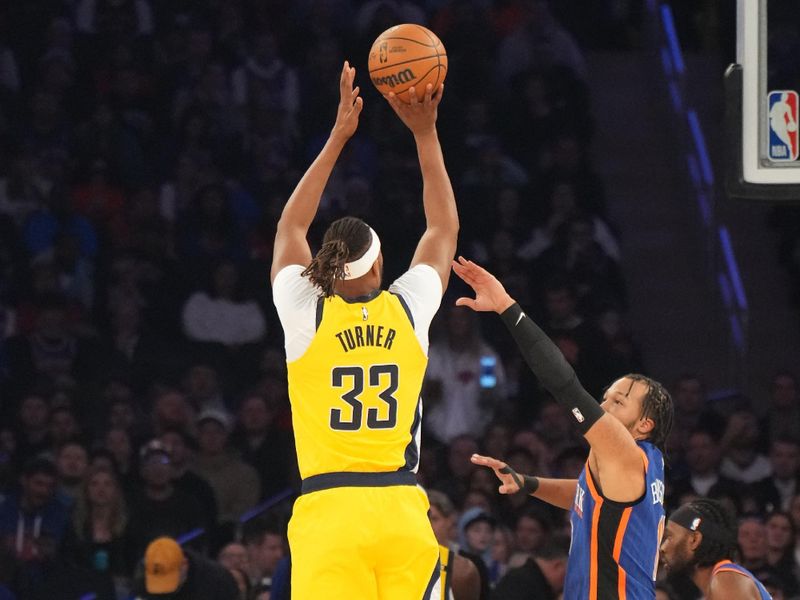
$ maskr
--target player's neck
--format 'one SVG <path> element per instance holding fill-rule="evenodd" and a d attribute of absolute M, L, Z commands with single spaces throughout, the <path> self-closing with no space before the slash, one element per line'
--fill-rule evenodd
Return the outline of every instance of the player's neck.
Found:
<path fill-rule="evenodd" d="M 373 281 L 368 281 L 355 280 L 351 281 L 342 281 L 337 284 L 335 290 L 336 294 L 346 299 L 350 300 L 373 295 L 379 288 L 375 286 Z"/>
<path fill-rule="evenodd" d="M 703 567 L 697 567 L 692 576 L 692 580 L 701 591 L 704 596 L 708 595 L 709 588 L 712 576 L 714 566 L 705 566 Z"/>

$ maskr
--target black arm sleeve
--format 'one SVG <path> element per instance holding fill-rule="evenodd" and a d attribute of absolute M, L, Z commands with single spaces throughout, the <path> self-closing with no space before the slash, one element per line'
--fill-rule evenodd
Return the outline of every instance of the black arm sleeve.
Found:
<path fill-rule="evenodd" d="M 522 310 L 517 302 L 499 316 L 511 332 L 526 362 L 546 390 L 554 397 L 557 402 L 570 410 L 577 423 L 579 428 L 584 435 L 604 413 L 597 401 L 583 388 L 573 369 L 565 359 L 560 351 L 548 337 Z"/>

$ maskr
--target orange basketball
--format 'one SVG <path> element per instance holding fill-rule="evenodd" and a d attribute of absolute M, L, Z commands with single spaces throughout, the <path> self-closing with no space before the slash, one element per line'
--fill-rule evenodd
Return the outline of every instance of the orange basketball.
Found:
<path fill-rule="evenodd" d="M 410 102 L 408 89 L 414 86 L 418 98 L 422 99 L 427 84 L 431 83 L 435 92 L 445 79 L 448 63 L 445 49 L 440 39 L 427 28 L 414 24 L 402 24 L 391 27 L 378 36 L 373 44 L 369 54 L 368 67 L 371 80 L 381 94 L 385 95 L 393 91 L 402 102 Z"/>

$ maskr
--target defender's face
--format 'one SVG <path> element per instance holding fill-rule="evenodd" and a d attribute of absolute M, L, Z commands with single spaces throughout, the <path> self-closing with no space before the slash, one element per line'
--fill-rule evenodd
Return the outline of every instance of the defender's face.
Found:
<path fill-rule="evenodd" d="M 641 419 L 644 398 L 647 392 L 647 386 L 643 383 L 626 378 L 622 378 L 614 382 L 605 393 L 601 408 L 619 420 L 631 432 Z"/>
<path fill-rule="evenodd" d="M 691 547 L 692 538 L 694 534 L 685 528 L 668 521 L 666 526 L 660 549 L 660 557 L 661 563 L 668 573 L 673 574 L 685 572 L 692 564 L 694 552 Z"/>

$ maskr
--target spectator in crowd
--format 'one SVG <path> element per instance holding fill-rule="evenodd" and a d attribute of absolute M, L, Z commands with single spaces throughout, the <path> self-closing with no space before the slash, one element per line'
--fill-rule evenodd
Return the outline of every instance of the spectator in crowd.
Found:
<path fill-rule="evenodd" d="M 719 469 L 721 459 L 719 443 L 713 434 L 709 431 L 699 429 L 692 432 L 688 437 L 686 455 L 687 475 L 673 482 L 671 488 L 668 492 L 668 502 L 675 507 L 682 503 L 681 498 L 687 494 L 702 497 L 717 497 L 721 495 L 730 495 L 735 498 L 739 496 L 737 491 L 740 486 L 734 481 L 722 475 Z"/>
<path fill-rule="evenodd" d="M 249 561 L 247 549 L 242 543 L 236 542 L 230 542 L 221 548 L 217 556 L 217 560 L 221 565 L 230 570 L 240 570 L 246 572 L 249 570 Z"/>
<path fill-rule="evenodd" d="M 765 523 L 759 515 L 745 515 L 739 522 L 737 538 L 741 556 L 741 564 L 759 578 L 760 573 L 771 571 L 767 558 L 769 550 Z"/>
<path fill-rule="evenodd" d="M 570 33 L 557 21 L 550 9 L 548 0 L 528 0 L 522 4 L 519 26 L 501 41 L 497 49 L 496 64 L 501 66 L 498 76 L 501 84 L 507 86 L 514 75 L 532 68 L 545 69 L 556 66 L 566 66 L 577 76 L 585 78 L 586 74 L 585 59 L 577 43 Z"/>
<path fill-rule="evenodd" d="M 268 109 L 275 112 L 283 126 L 290 133 L 294 133 L 297 126 L 296 117 L 300 104 L 297 73 L 295 69 L 286 63 L 279 54 L 276 36 L 271 32 L 262 32 L 252 40 L 250 50 L 244 65 L 238 68 L 233 74 L 233 90 L 234 102 L 241 107 L 247 105 Z"/>
<path fill-rule="evenodd" d="M 676 459 L 681 460 L 686 449 L 688 435 L 697 428 L 713 426 L 712 419 L 707 418 L 708 414 L 705 384 L 695 373 L 684 373 L 678 377 L 672 386 L 672 391 L 675 403 L 676 411 L 675 417 L 676 421 L 670 436 L 669 446 L 677 451 Z"/>
<path fill-rule="evenodd" d="M 755 482 L 752 486 L 754 493 L 762 506 L 785 511 L 789 509 L 791 500 L 800 490 L 800 439 L 782 436 L 772 440 L 770 447 L 769 458 L 771 475 L 759 481 Z"/>
<path fill-rule="evenodd" d="M 529 508 L 520 514 L 516 522 L 514 530 L 515 540 L 515 547 L 520 552 L 532 555 L 546 542 L 550 535 L 551 524 L 541 509 Z"/>
<path fill-rule="evenodd" d="M 173 483 L 173 474 L 168 450 L 160 440 L 151 440 L 140 449 L 140 473 L 142 480 L 142 487 L 130 506 L 129 531 L 132 557 L 142 556 L 147 545 L 158 536 L 167 535 L 176 537 L 200 527 L 210 528 L 212 524 L 209 516 L 205 514 L 199 500 L 176 487 Z"/>
<path fill-rule="evenodd" d="M 227 411 L 227 406 L 220 380 L 220 374 L 214 366 L 201 361 L 195 363 L 189 367 L 184 378 L 182 387 L 188 402 L 197 413 L 207 410 Z"/>
<path fill-rule="evenodd" d="M 10 548 L 16 560 L 23 565 L 35 564 L 57 551 L 67 530 L 69 513 L 65 505 L 56 498 L 57 468 L 49 458 L 35 457 L 27 461 L 22 470 L 19 489 L 4 497 L 0 505 L 0 539 L 3 547 Z"/>
<path fill-rule="evenodd" d="M 553 183 L 548 196 L 548 212 L 545 216 L 543 223 L 533 228 L 527 241 L 519 248 L 518 255 L 526 261 L 534 260 L 546 250 L 557 242 L 560 231 L 581 208 L 579 204 L 578 191 L 574 183 L 564 180 Z M 619 261 L 621 257 L 618 243 L 608 224 L 597 215 L 588 215 L 592 220 L 592 227 L 593 239 L 601 248 L 606 255 L 615 260 Z"/>
<path fill-rule="evenodd" d="M 212 267 L 210 274 L 211 283 L 207 290 L 198 290 L 189 297 L 183 309 L 183 325 L 186 336 L 194 342 L 215 343 L 229 348 L 260 341 L 266 333 L 266 321 L 262 310 L 254 299 L 244 296 L 239 269 L 233 261 L 225 260 L 218 263 Z"/>
<path fill-rule="evenodd" d="M 498 600 L 523 600 L 527 598 L 540 598 L 544 600 L 556 600 L 563 589 L 569 546 L 569 538 L 565 535 L 557 535 L 548 540 L 521 566 L 511 570 L 498 582 L 492 593 L 492 598 Z"/>
<path fill-rule="evenodd" d="M 137 597 L 151 599 L 163 598 L 193 600 L 239 600 L 239 591 L 233 576 L 222 566 L 189 549 L 184 549 L 171 537 L 159 537 L 148 545 L 144 554 L 143 566 L 144 574 L 133 588 Z"/>
<path fill-rule="evenodd" d="M 445 312 L 446 319 L 444 339 L 434 341 L 430 346 L 428 366 L 423 394 L 427 402 L 425 425 L 434 437 L 443 442 L 450 442 L 457 436 L 464 434 L 480 437 L 492 418 L 495 407 L 505 399 L 505 373 L 499 356 L 482 338 L 476 318 L 471 312 L 462 308 L 451 307 Z"/>
<path fill-rule="evenodd" d="M 767 515 L 765 523 L 768 553 L 767 554 L 767 563 L 775 572 L 779 574 L 783 584 L 784 592 L 791 597 L 796 596 L 800 588 L 798 584 L 798 575 L 800 568 L 794 557 L 796 530 L 791 518 L 786 512 L 774 511 Z"/>
<path fill-rule="evenodd" d="M 199 274 L 213 262 L 225 259 L 242 260 L 245 254 L 244 240 L 240 226 L 235 217 L 228 192 L 225 187 L 218 184 L 210 184 L 199 189 L 184 214 L 180 215 L 176 225 L 178 249 L 182 255 L 196 259 L 195 271 Z"/>
<path fill-rule="evenodd" d="M 759 437 L 760 433 L 756 416 L 749 410 L 739 410 L 729 416 L 727 425 L 721 441 L 724 455 L 720 468 L 720 473 L 724 476 L 744 484 L 751 484 L 772 475 L 770 461 L 762 454 L 758 450 Z"/>
<path fill-rule="evenodd" d="M 488 426 L 482 440 L 482 449 L 493 456 L 500 456 L 504 461 L 511 444 L 511 427 L 504 422 L 496 421 Z"/>
<path fill-rule="evenodd" d="M 248 522 L 244 526 L 242 542 L 247 551 L 248 574 L 252 585 L 256 589 L 263 587 L 269 588 L 279 563 L 286 553 L 286 544 L 285 533 L 274 519 L 268 516 Z"/>
<path fill-rule="evenodd" d="M 492 545 L 494 533 L 497 522 L 495 518 L 482 507 L 467 508 L 461 515 L 457 523 L 459 545 L 465 552 L 475 556 L 481 561 L 483 569 L 478 569 L 485 573 L 490 586 L 494 584 L 496 579 L 491 578 L 496 566 L 492 560 Z"/>
<path fill-rule="evenodd" d="M 800 396 L 798 396 L 796 376 L 789 372 L 782 372 L 775 375 L 772 382 L 769 409 L 764 420 L 762 429 L 771 440 L 783 436 L 800 439 Z"/>
<path fill-rule="evenodd" d="M 19 385 L 23 381 L 33 381 L 40 380 L 73 383 L 77 364 L 79 351 L 82 347 L 82 343 L 70 329 L 67 322 L 67 305 L 63 298 L 56 296 L 49 296 L 41 301 L 40 310 L 36 318 L 34 330 L 28 335 L 20 335 L 10 339 L 8 345 L 10 367 Z"/>
<path fill-rule="evenodd" d="M 184 430 L 172 428 L 164 431 L 160 437 L 161 442 L 169 453 L 173 470 L 173 482 L 176 487 L 199 501 L 203 508 L 204 513 L 212 523 L 217 522 L 218 513 L 215 494 L 213 489 L 207 480 L 190 469 L 196 447 L 196 443 Z"/>
<path fill-rule="evenodd" d="M 607 349 L 604 344 L 602 336 L 595 326 L 579 310 L 579 295 L 574 283 L 567 277 L 562 275 L 550 279 L 545 285 L 544 295 L 545 319 L 543 329 L 559 348 L 588 390 L 599 397 L 605 383 L 612 377 L 607 370 Z M 523 379 L 521 385 L 526 389 L 532 377 L 528 369 L 523 369 Z"/>
<path fill-rule="evenodd" d="M 228 445 L 228 440 L 232 424 L 229 414 L 216 410 L 207 410 L 198 415 L 197 424 L 199 449 L 191 468 L 199 475 L 208 481 L 213 489 L 217 503 L 220 522 L 233 522 L 246 510 L 256 504 L 259 498 L 260 488 L 259 476 L 255 469 L 242 461 L 232 453 Z"/>
<path fill-rule="evenodd" d="M 494 564 L 493 575 L 496 582 L 504 576 L 512 566 L 510 562 L 514 548 L 514 536 L 511 528 L 499 522 L 495 528 L 491 556 Z"/>
<path fill-rule="evenodd" d="M 106 467 L 91 467 L 85 477 L 72 514 L 71 532 L 68 538 L 64 553 L 80 567 L 112 575 L 120 588 L 124 586 L 130 576 L 130 566 L 132 562 L 128 554 L 129 547 L 126 532 L 128 521 L 128 512 L 123 492 L 115 473 Z"/>
<path fill-rule="evenodd" d="M 16 455 L 18 460 L 23 463 L 28 459 L 48 450 L 52 447 L 49 431 L 50 407 L 46 397 L 40 393 L 33 392 L 25 395 L 19 404 L 18 417 L 19 424 L 18 429 Z"/>
<path fill-rule="evenodd" d="M 245 395 L 239 407 L 237 423 L 231 438 L 231 444 L 239 453 L 243 461 L 257 470 L 261 484 L 260 497 L 267 498 L 282 491 L 289 485 L 296 485 L 299 475 L 297 471 L 292 433 L 280 427 L 277 421 L 276 404 L 265 395 L 254 391 Z"/>
<path fill-rule="evenodd" d="M 59 448 L 65 444 L 81 437 L 82 432 L 81 425 L 75 412 L 68 404 L 53 406 L 51 410 L 49 427 L 50 429 L 50 438 L 54 447 Z M 53 403 L 55 403 L 55 397 L 53 397 Z"/>
<path fill-rule="evenodd" d="M 133 444 L 130 434 L 126 429 L 118 428 L 111 428 L 106 432 L 103 442 L 103 447 L 112 455 L 114 462 L 114 467 L 126 498 L 132 498 L 135 493 L 134 491 L 139 481 L 139 475 L 137 471 L 137 466 L 134 454 Z"/>
<path fill-rule="evenodd" d="M 110 302 L 110 333 L 101 340 L 102 358 L 108 370 L 134 382 L 138 389 L 145 389 L 161 371 L 162 366 L 170 363 L 165 354 L 169 344 L 150 327 L 145 324 L 142 313 L 142 300 L 129 296 L 125 296 Z"/>
<path fill-rule="evenodd" d="M 184 394 L 174 388 L 165 388 L 156 391 L 152 412 L 152 430 L 157 435 L 169 428 L 177 428 L 188 431 L 194 431 L 196 410 L 189 402 Z"/>
<path fill-rule="evenodd" d="M 453 439 L 447 447 L 446 464 L 446 471 L 439 479 L 436 486 L 459 504 L 461 504 L 470 486 L 471 473 L 475 470 L 469 459 L 472 454 L 477 451 L 478 445 L 474 436 L 467 434 L 462 434 Z"/>
<path fill-rule="evenodd" d="M 57 448 L 55 459 L 59 479 L 57 492 L 60 500 L 70 508 L 74 505 L 76 499 L 80 493 L 89 464 L 89 455 L 85 446 L 76 440 L 65 442 Z"/>

